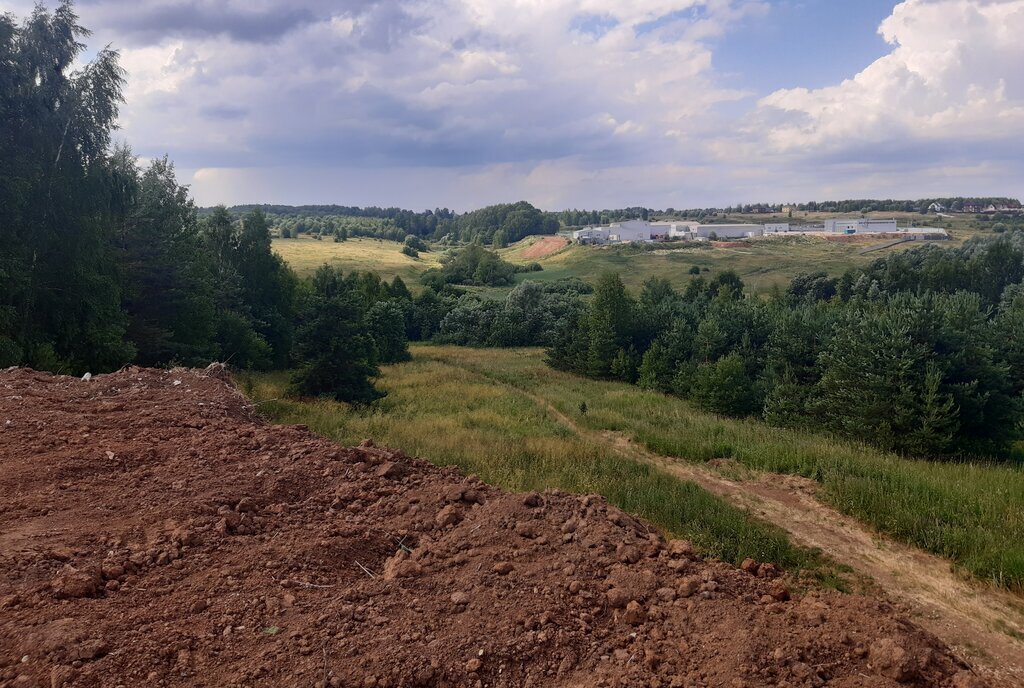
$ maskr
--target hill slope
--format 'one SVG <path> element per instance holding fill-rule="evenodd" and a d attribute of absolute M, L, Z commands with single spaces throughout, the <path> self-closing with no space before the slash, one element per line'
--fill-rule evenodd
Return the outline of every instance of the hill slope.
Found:
<path fill-rule="evenodd" d="M 938 641 L 876 600 L 825 592 L 792 599 L 772 566 L 751 564 L 743 569 L 698 558 L 685 541 L 666 542 L 652 527 L 591 496 L 504 493 L 470 477 L 367 444 L 347 450 L 313 435 L 301 426 L 269 426 L 250 413 L 252 407 L 214 371 L 129 369 L 87 381 L 12 369 L 0 375 L 0 567 L 0 684 L 68 686 L 128 685 L 435 686 L 485 685 L 646 686 L 724 685 L 971 686 L 981 685 Z"/>

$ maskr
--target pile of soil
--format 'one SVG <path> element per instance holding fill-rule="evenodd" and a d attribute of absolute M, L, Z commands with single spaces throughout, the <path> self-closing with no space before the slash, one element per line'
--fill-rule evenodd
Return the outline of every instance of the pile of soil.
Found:
<path fill-rule="evenodd" d="M 686 541 L 666 541 L 653 527 L 610 506 L 599 496 L 506 493 L 469 476 L 366 443 L 358 448 L 341 448 L 298 426 L 275 426 L 260 420 L 220 371 L 130 369 L 86 381 L 13 368 L 0 376 L 0 686 L 219 686 L 737 686 L 981 686 L 969 669 L 941 644 L 880 600 L 835 593 L 791 594 L 775 566 L 748 561 L 741 568 L 700 558 Z"/>

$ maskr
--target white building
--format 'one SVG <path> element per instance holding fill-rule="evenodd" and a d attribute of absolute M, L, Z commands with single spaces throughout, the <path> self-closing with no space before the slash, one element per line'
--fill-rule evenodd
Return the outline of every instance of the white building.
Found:
<path fill-rule="evenodd" d="M 580 243 L 604 243 L 608 241 L 609 233 L 609 229 L 604 227 L 589 227 L 578 230 L 572 232 L 572 239 Z"/>
<path fill-rule="evenodd" d="M 713 225 L 699 225 L 694 233 L 696 237 L 710 239 L 712 234 L 718 239 L 748 238 L 753 237 L 762 236 L 764 232 L 764 226 L 753 224 L 715 224 Z"/>
<path fill-rule="evenodd" d="M 624 222 L 611 224 L 608 229 L 608 240 L 613 242 L 652 241 L 652 229 L 651 224 L 643 220 L 630 220 Z"/>
<path fill-rule="evenodd" d="M 824 232 L 843 234 L 870 233 L 894 233 L 899 231 L 896 220 L 892 219 L 886 220 L 860 218 L 856 219 L 825 219 Z"/>

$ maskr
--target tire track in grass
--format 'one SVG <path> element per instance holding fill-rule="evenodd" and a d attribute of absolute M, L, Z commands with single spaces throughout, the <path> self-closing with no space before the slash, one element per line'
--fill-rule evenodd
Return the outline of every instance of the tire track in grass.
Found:
<path fill-rule="evenodd" d="M 971 663 L 993 686 L 1009 688 L 1024 686 L 1024 600 L 1010 592 L 963 578 L 955 573 L 950 561 L 882 535 L 816 499 L 818 482 L 797 476 L 762 473 L 741 466 L 737 470 L 744 478 L 731 478 L 712 467 L 654 453 L 621 432 L 590 430 L 579 425 L 547 399 L 527 389 L 515 387 L 543 407 L 561 424 L 580 435 L 609 444 L 623 457 L 644 462 L 677 477 L 691 482 L 764 520 L 785 529 L 796 544 L 821 550 L 825 555 L 863 575 L 869 576 L 889 600 L 908 608 L 915 621 L 929 630 Z"/>

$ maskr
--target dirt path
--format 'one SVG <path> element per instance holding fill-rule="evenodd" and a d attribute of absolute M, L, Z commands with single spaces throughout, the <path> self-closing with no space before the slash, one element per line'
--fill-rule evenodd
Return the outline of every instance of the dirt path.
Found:
<path fill-rule="evenodd" d="M 604 441 L 626 457 L 648 463 L 750 510 L 754 514 L 785 529 L 796 543 L 819 549 L 834 560 L 870 577 L 893 601 L 908 606 L 914 619 L 970 661 L 992 685 L 1013 688 L 1024 686 L 1024 600 L 1008 592 L 963 579 L 951 571 L 950 561 L 895 541 L 822 503 L 816 496 L 819 486 L 816 482 L 795 476 L 760 474 L 737 465 L 737 478 L 726 477 L 720 469 L 655 454 L 620 433 L 584 429 L 540 396 L 525 392 L 558 420 L 578 434 Z"/>

